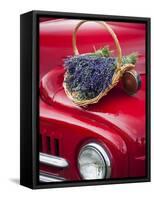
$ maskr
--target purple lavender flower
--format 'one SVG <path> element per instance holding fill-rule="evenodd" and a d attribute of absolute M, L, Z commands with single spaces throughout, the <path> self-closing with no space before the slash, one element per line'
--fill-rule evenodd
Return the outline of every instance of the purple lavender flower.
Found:
<path fill-rule="evenodd" d="M 90 99 L 95 97 L 101 92 L 102 92 L 111 84 L 116 65 L 116 58 L 112 57 L 102 57 L 98 55 L 78 55 L 80 56 L 69 57 L 64 61 L 64 65 L 67 70 L 67 76 L 65 80 L 67 88 L 71 94 L 72 93 L 74 92 L 77 94 L 77 98 L 81 100 L 83 100 Z"/>

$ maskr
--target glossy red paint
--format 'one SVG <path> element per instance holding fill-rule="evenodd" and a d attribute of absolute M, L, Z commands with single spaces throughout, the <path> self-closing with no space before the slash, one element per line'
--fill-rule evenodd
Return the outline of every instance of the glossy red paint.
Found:
<path fill-rule="evenodd" d="M 79 150 L 82 146 L 90 141 L 95 141 L 104 146 L 110 157 L 112 165 L 112 174 L 111 178 L 140 177 L 145 176 L 145 115 L 145 86 L 146 82 L 145 69 L 145 24 L 114 22 L 109 22 L 119 39 L 124 55 L 136 50 L 139 54 L 139 59 L 136 68 L 141 75 L 142 84 L 140 90 L 133 96 L 127 96 L 119 85 L 112 90 L 95 105 L 91 105 L 86 108 L 79 107 L 69 100 L 64 91 L 62 85 L 64 72 L 63 63 L 63 58 L 69 55 L 73 55 L 71 42 L 73 29 L 79 20 L 66 20 L 60 19 L 58 20 L 49 20 L 40 23 L 40 92 L 41 96 L 40 101 L 40 122 L 41 144 L 40 151 L 51 154 L 60 156 L 66 158 L 69 162 L 69 167 L 66 169 L 58 169 L 51 167 L 40 165 L 40 169 L 46 170 L 59 176 L 64 177 L 69 180 L 81 180 L 77 166 L 77 158 Z M 112 49 L 116 52 L 112 39 L 109 34 L 94 22 L 90 22 L 82 26 L 78 34 L 77 42 L 79 47 L 79 52 L 92 52 L 93 44 L 98 48 L 108 43 Z M 47 148 L 46 139 L 48 135 L 51 139 L 51 148 Z M 58 153 L 56 149 L 54 140 L 58 141 Z"/>

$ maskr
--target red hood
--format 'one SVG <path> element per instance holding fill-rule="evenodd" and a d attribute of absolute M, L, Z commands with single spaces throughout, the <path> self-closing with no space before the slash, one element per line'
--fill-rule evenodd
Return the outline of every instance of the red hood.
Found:
<path fill-rule="evenodd" d="M 107 96 L 103 97 L 97 104 L 90 105 L 86 108 L 82 108 L 74 104 L 66 95 L 64 91 L 62 86 L 64 70 L 60 67 L 57 67 L 57 69 L 52 71 L 45 76 L 42 80 L 40 90 L 41 88 L 41 94 L 46 102 L 51 106 L 47 106 L 44 104 L 41 105 L 41 116 L 45 118 L 49 118 L 52 113 L 52 106 L 57 109 L 62 111 L 62 113 L 65 113 L 67 119 L 67 115 L 78 115 L 82 116 L 82 115 L 86 116 L 90 120 L 94 120 L 101 123 L 105 123 L 114 126 L 114 128 L 127 134 L 134 140 L 138 139 L 142 140 L 145 136 L 145 77 L 143 74 L 141 77 L 142 81 L 142 85 L 140 90 L 133 96 L 129 96 L 118 86 L 110 91 Z M 50 110 L 51 108 L 51 114 Z"/>
<path fill-rule="evenodd" d="M 44 100 L 51 106 L 44 104 L 41 100 L 41 105 L 40 114 L 42 118 L 50 117 L 50 109 L 52 116 L 52 105 L 59 110 L 64 113 L 67 119 L 67 115 L 83 115 L 92 120 L 106 123 L 110 126 L 111 125 L 117 130 L 127 134 L 135 142 L 144 143 L 145 133 L 145 25 L 132 23 L 109 22 L 118 37 L 124 54 L 130 53 L 133 51 L 137 51 L 140 56 L 136 68 L 141 75 L 142 83 L 141 89 L 133 96 L 129 96 L 123 92 L 119 86 L 110 91 L 108 95 L 102 98 L 98 104 L 88 106 L 88 108 L 81 108 L 75 105 L 66 95 L 62 86 L 64 72 L 63 63 L 63 58 L 73 54 L 71 41 L 72 37 L 72 32 L 75 26 L 78 22 L 78 20 L 53 20 L 40 23 L 40 77 L 44 76 L 41 82 L 40 90 Z M 77 40 L 80 52 L 92 51 L 92 44 L 95 44 L 96 48 L 109 43 L 109 46 L 116 51 L 112 39 L 107 32 L 103 30 L 96 24 L 91 22 L 84 25 L 79 32 Z"/>

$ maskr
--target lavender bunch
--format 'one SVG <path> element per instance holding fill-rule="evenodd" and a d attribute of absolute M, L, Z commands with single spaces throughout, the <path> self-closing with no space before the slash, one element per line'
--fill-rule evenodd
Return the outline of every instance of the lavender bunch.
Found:
<path fill-rule="evenodd" d="M 67 72 L 67 76 L 65 80 L 67 88 L 71 94 L 75 94 L 76 98 L 80 100 L 84 100 L 91 99 L 95 97 L 101 92 L 103 91 L 111 84 L 116 65 L 116 58 L 112 57 L 105 58 L 105 57 L 90 55 L 79 55 L 81 56 L 76 56 L 67 58 L 64 63 L 65 68 L 66 66 Z"/>
<path fill-rule="evenodd" d="M 69 91 L 72 95 L 74 97 L 79 100 L 88 100 L 93 98 L 97 96 L 112 84 L 112 78 L 114 74 L 116 68 L 117 62 L 117 58 L 115 57 L 111 57 L 111 51 L 107 48 L 105 47 L 91 54 L 75 56 L 66 58 L 64 61 L 64 65 L 67 70 L 67 76 L 65 79 L 66 86 Z M 134 64 L 136 63 L 137 55 L 135 54 L 131 54 L 128 56 L 126 56 L 122 58 L 122 64 L 127 64 L 131 63 Z"/>

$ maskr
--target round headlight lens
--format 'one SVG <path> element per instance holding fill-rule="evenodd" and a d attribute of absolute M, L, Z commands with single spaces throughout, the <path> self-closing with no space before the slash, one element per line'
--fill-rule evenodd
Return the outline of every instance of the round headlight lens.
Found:
<path fill-rule="evenodd" d="M 106 152 L 102 146 L 96 143 L 89 143 L 82 148 L 79 154 L 78 161 L 79 170 L 82 177 L 82 178 L 87 180 L 90 179 L 100 179 L 109 178 L 110 176 L 111 169 L 110 165 L 110 161 L 108 156 Z"/>

